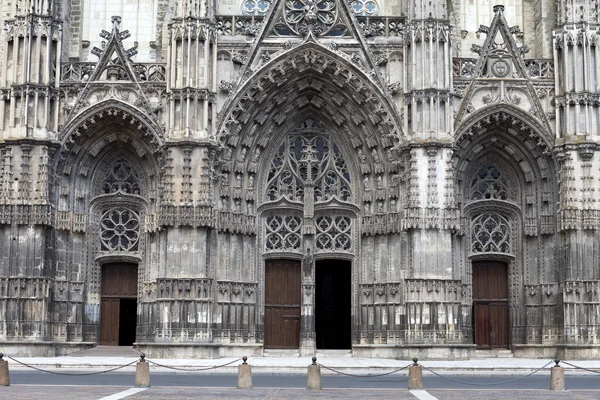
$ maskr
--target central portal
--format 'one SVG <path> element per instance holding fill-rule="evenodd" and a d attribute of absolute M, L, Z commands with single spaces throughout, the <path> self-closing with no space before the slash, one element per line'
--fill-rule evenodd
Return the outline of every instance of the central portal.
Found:
<path fill-rule="evenodd" d="M 328 259 L 316 261 L 315 268 L 316 275 L 315 306 L 316 349 L 351 349 L 351 261 Z"/>

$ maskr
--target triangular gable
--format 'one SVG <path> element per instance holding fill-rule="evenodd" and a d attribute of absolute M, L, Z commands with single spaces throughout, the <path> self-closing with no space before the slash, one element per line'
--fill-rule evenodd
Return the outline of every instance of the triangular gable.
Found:
<path fill-rule="evenodd" d="M 513 35 L 519 32 L 518 27 L 509 27 L 504 14 L 504 6 L 494 6 L 495 15 L 490 27 L 481 25 L 477 33 L 487 34 L 483 46 L 473 45 L 471 50 L 480 55 L 471 72 L 472 81 L 466 88 L 465 93 L 456 117 L 456 126 L 465 119 L 467 115 L 475 109 L 498 103 L 506 103 L 522 109 L 538 118 L 550 130 L 550 126 L 531 80 L 522 55 L 528 51 L 527 45 L 519 46 Z"/>
<path fill-rule="evenodd" d="M 113 24 L 112 33 L 104 30 L 98 35 L 107 41 L 105 49 L 93 48 L 91 53 L 100 58 L 94 69 L 84 88 L 79 95 L 69 116 L 72 118 L 86 105 L 90 103 L 87 100 L 94 88 L 99 83 L 105 83 L 109 81 L 112 83 L 130 83 L 134 84 L 137 90 L 137 94 L 140 98 L 136 105 L 141 107 L 147 111 L 151 111 L 150 103 L 144 91 L 139 83 L 132 64 L 131 57 L 137 54 L 137 50 L 133 48 L 126 50 L 123 45 L 123 40 L 127 39 L 130 35 L 129 31 L 120 31 L 119 26 L 122 18 L 118 16 L 113 16 L 111 20 Z"/>
<path fill-rule="evenodd" d="M 260 32 L 250 49 L 247 60 L 239 74 L 241 81 L 247 79 L 264 64 L 279 54 L 290 50 L 297 45 L 303 42 L 313 41 L 322 45 L 346 58 L 368 72 L 379 84 L 383 90 L 387 92 L 387 86 L 361 32 L 357 19 L 351 9 L 351 5 L 343 0 L 274 0 L 262 23 Z M 289 38 L 290 40 L 279 48 L 273 46 L 272 38 Z M 344 47 L 335 41 L 344 38 Z"/>

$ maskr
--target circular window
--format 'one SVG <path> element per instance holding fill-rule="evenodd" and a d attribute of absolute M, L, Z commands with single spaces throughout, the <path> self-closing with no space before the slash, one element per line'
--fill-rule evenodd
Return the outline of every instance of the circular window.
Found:
<path fill-rule="evenodd" d="M 139 239 L 139 228 L 140 226 L 138 214 L 131 210 L 127 209 L 120 209 L 114 208 L 104 213 L 101 220 L 101 233 L 102 249 L 110 251 L 136 251 Z"/>

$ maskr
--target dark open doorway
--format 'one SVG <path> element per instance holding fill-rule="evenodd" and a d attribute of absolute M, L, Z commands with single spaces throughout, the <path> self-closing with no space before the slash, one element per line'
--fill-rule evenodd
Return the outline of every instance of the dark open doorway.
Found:
<path fill-rule="evenodd" d="M 316 261 L 315 268 L 316 273 L 315 312 L 316 345 L 318 349 L 351 349 L 351 261 L 329 259 Z"/>
<path fill-rule="evenodd" d="M 105 264 L 102 268 L 101 305 L 100 314 L 100 345 L 127 346 L 131 346 L 135 341 L 136 336 L 137 304 L 137 268 L 136 264 L 122 263 Z"/>

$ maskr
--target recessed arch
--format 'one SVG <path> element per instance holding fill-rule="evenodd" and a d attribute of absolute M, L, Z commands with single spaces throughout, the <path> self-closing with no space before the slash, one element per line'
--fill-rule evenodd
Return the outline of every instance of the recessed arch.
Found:
<path fill-rule="evenodd" d="M 223 109 L 217 132 L 217 141 L 222 144 L 226 143 L 230 135 L 238 135 L 252 126 L 247 126 L 250 119 L 249 110 L 258 110 L 262 113 L 274 99 L 277 107 L 269 106 L 281 110 L 282 103 L 289 99 L 282 92 L 282 85 L 288 86 L 300 83 L 300 92 L 311 86 L 309 80 L 311 76 L 323 79 L 323 84 L 335 88 L 334 92 L 339 99 L 355 106 L 363 114 L 362 118 L 369 120 L 381 130 L 380 135 L 394 135 L 395 145 L 401 140 L 401 123 L 390 98 L 382 87 L 361 68 L 351 63 L 340 53 L 335 52 L 315 42 L 307 42 L 282 52 L 260 67 L 245 80 Z M 294 100 L 302 96 L 294 96 Z"/>

